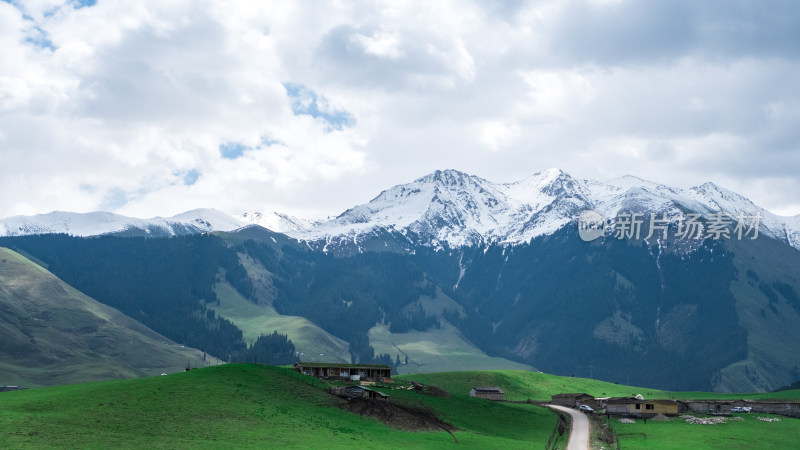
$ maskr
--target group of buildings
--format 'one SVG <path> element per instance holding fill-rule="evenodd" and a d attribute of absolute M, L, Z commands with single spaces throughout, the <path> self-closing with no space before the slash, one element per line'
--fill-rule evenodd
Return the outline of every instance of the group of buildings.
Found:
<path fill-rule="evenodd" d="M 298 362 L 294 364 L 294 369 L 300 373 L 324 379 L 331 379 L 370 383 L 379 382 L 391 382 L 391 367 L 387 365 L 361 364 L 324 363 L 308 362 Z M 389 395 L 371 388 L 359 384 L 357 385 L 331 387 L 330 392 L 335 395 L 349 399 L 363 399 L 389 401 Z"/>
<path fill-rule="evenodd" d="M 595 409 L 603 409 L 610 415 L 619 415 L 643 417 L 650 417 L 657 414 L 672 415 L 689 412 L 708 414 L 729 414 L 734 407 L 749 407 L 751 412 L 756 413 L 774 414 L 800 418 L 800 400 L 770 399 L 747 399 L 733 400 L 717 399 L 705 400 L 701 399 L 691 400 L 656 399 L 647 400 L 640 397 L 600 397 L 596 398 L 586 393 L 565 393 L 551 396 L 551 404 L 577 408 L 581 405 L 587 405 Z"/>
<path fill-rule="evenodd" d="M 596 410 L 603 410 L 610 415 L 649 417 L 661 414 L 669 416 L 689 412 L 708 414 L 729 414 L 734 407 L 750 407 L 750 412 L 781 415 L 800 418 L 800 400 L 768 399 L 749 399 L 731 400 L 719 399 L 703 400 L 645 399 L 640 396 L 630 397 L 597 397 L 584 393 L 564 393 L 551 396 L 551 404 L 576 408 L 585 404 Z M 391 382 L 391 367 L 387 365 L 298 362 L 293 367 L 300 373 L 324 379 L 334 379 L 363 382 Z M 388 400 L 388 395 L 363 386 L 349 386 L 344 388 L 338 388 L 337 395 L 353 398 L 357 397 L 384 400 Z M 497 401 L 504 401 L 504 393 L 501 388 L 493 386 L 476 386 L 469 392 L 470 396 Z"/>
<path fill-rule="evenodd" d="M 391 382 L 391 367 L 386 365 L 303 362 L 294 363 L 294 369 L 300 373 L 324 379 L 371 383 L 376 382 Z M 389 396 L 379 391 L 360 385 L 331 387 L 331 393 L 346 398 L 364 398 L 388 401 Z M 504 400 L 504 392 L 499 387 L 481 386 L 476 386 L 469 392 L 470 396 L 498 401 Z"/>
<path fill-rule="evenodd" d="M 295 362 L 294 369 L 301 373 L 323 379 L 338 379 L 354 381 L 390 381 L 391 377 L 391 367 L 387 365 L 365 364 L 322 363 L 314 362 Z"/>

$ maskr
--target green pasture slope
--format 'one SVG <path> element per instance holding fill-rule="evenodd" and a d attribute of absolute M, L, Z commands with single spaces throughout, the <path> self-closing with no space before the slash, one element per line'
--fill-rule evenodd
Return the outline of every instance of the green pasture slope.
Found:
<path fill-rule="evenodd" d="M 700 425 L 687 423 L 682 417 L 673 417 L 666 421 L 648 421 L 645 425 L 641 419 L 632 424 L 624 424 L 615 419 L 609 421 L 623 449 L 649 449 L 653 448 L 670 450 L 697 449 L 787 449 L 800 448 L 800 420 L 778 416 L 752 414 L 734 414 L 744 419 L 740 421 L 729 421 L 714 425 Z M 780 422 L 766 422 L 757 420 L 757 417 L 768 417 L 779 418 Z"/>
<path fill-rule="evenodd" d="M 319 381 L 310 385 L 284 369 L 250 364 L 230 364 L 165 376 L 72 385 L 0 393 L 0 446 L 4 448 L 182 448 L 186 447 L 215 448 L 257 447 L 262 448 L 439 448 L 457 446 L 461 448 L 526 448 L 543 446 L 556 424 L 556 415 L 546 409 L 530 405 L 502 404 L 461 396 L 442 398 L 404 390 L 383 390 L 391 395 L 391 404 L 425 409 L 458 428 L 451 434 L 446 431 L 408 431 L 392 428 L 373 418 L 352 413 L 341 409 L 347 402 L 323 391 Z"/>
<path fill-rule="evenodd" d="M 451 372 L 401 375 L 389 386 L 404 387 L 411 380 L 441 388 L 451 394 L 443 397 L 423 394 L 407 389 L 378 388 L 391 396 L 390 404 L 427 411 L 457 428 L 451 433 L 445 430 L 421 431 L 393 428 L 374 418 L 346 411 L 348 402 L 324 392 L 325 383 L 279 368 L 249 364 L 228 364 L 165 376 L 90 383 L 0 393 L 0 448 L 145 448 L 220 448 L 248 447 L 271 448 L 356 447 L 363 448 L 535 448 L 544 445 L 558 421 L 553 412 L 535 405 L 491 402 L 467 397 L 472 385 L 501 386 L 509 399 L 543 401 L 560 392 L 586 392 L 592 395 L 666 397 L 666 392 L 581 378 L 563 377 L 528 371 Z M 797 448 L 800 444 L 800 420 L 784 418 L 774 423 L 756 421 L 757 414 L 743 414 L 744 420 L 709 426 L 687 424 L 678 417 L 665 422 L 623 424 L 610 420 L 623 448 Z M 751 396 L 797 398 L 799 390 L 775 394 L 732 395 L 737 398 Z M 721 396 L 713 393 L 676 393 L 680 398 Z"/>
<path fill-rule="evenodd" d="M 433 385 L 449 392 L 467 395 L 473 386 L 499 386 L 504 390 L 506 399 L 522 401 L 529 399 L 537 402 L 550 401 L 552 394 L 565 393 L 578 393 L 582 392 L 597 396 L 631 396 L 640 394 L 647 398 L 667 398 L 669 393 L 665 391 L 621 385 L 590 379 L 558 376 L 534 371 L 500 370 L 498 371 L 449 372 L 401 375 L 395 378 L 403 380 L 412 380 L 425 384 Z"/>
<path fill-rule="evenodd" d="M 639 394 L 648 399 L 743 399 L 765 399 L 769 398 L 792 399 L 800 398 L 800 390 L 791 390 L 769 393 L 724 393 L 702 392 L 675 392 L 643 387 L 628 386 L 591 379 L 561 376 L 531 371 L 500 370 L 494 371 L 448 372 L 400 375 L 394 378 L 402 380 L 412 380 L 422 383 L 436 386 L 451 393 L 462 393 L 466 395 L 473 386 L 500 386 L 506 394 L 506 399 L 523 401 L 529 398 L 533 401 L 549 401 L 554 393 L 586 393 L 597 397 L 634 396 Z"/>
<path fill-rule="evenodd" d="M 610 420 L 611 427 L 617 436 L 622 448 L 695 449 L 737 448 L 748 449 L 771 449 L 800 448 L 800 420 L 790 418 L 760 414 L 736 414 L 745 420 L 731 421 L 716 425 L 696 425 L 687 423 L 680 417 L 671 418 L 667 421 L 648 421 L 647 425 L 640 420 L 633 424 L 623 424 L 614 419 Z M 401 375 L 395 378 L 433 385 L 450 392 L 466 395 L 474 385 L 502 387 L 508 400 L 522 400 L 530 398 L 534 401 L 548 401 L 553 394 L 565 392 L 583 392 L 596 396 L 628 396 L 640 394 L 647 398 L 706 399 L 749 399 L 770 398 L 793 399 L 800 398 L 800 389 L 769 393 L 724 394 L 703 392 L 670 392 L 647 388 L 633 387 L 589 379 L 558 376 L 536 372 L 516 371 L 485 371 L 481 372 L 456 372 Z M 755 420 L 759 417 L 779 417 L 781 422 L 766 422 Z"/>

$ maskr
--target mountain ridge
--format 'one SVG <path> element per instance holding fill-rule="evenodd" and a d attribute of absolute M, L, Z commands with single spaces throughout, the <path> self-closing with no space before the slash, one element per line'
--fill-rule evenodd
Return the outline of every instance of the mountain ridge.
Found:
<path fill-rule="evenodd" d="M 90 236 L 119 233 L 129 233 L 135 230 L 143 235 L 158 236 L 169 236 L 217 231 L 230 231 L 246 224 L 215 209 L 204 208 L 188 211 L 168 218 L 156 217 L 145 220 L 102 211 L 79 213 L 59 211 L 31 216 L 15 216 L 0 220 L 0 236 L 17 236 L 37 234 L 69 234 L 79 236 Z"/>
<path fill-rule="evenodd" d="M 594 210 L 610 220 L 620 213 L 666 214 L 672 224 L 684 213 L 696 213 L 705 218 L 717 213 L 725 213 L 732 219 L 759 216 L 760 233 L 785 242 L 800 251 L 800 216 L 777 216 L 756 205 L 744 196 L 709 182 L 688 188 L 677 188 L 652 182 L 630 175 L 604 182 L 578 179 L 556 168 L 535 173 L 516 182 L 498 183 L 453 169 L 438 170 L 407 183 L 385 189 L 367 203 L 356 205 L 328 220 L 308 220 L 277 212 L 247 212 L 235 217 L 212 209 L 196 209 L 168 218 L 137 219 L 105 212 L 79 213 L 56 212 L 33 216 L 17 216 L 0 220 L 0 236 L 54 233 L 63 233 L 85 236 L 116 233 L 128 235 L 163 236 L 233 230 L 252 224 L 285 234 L 299 241 L 321 244 L 315 247 L 327 251 L 343 246 L 351 246 L 357 251 L 364 251 L 366 241 L 379 239 L 388 247 L 387 235 L 396 240 L 438 248 L 489 244 L 514 245 L 529 242 L 536 237 L 550 234 L 574 222 L 583 210 Z"/>
<path fill-rule="evenodd" d="M 182 371 L 189 358 L 195 362 L 206 359 L 202 352 L 173 342 L 116 309 L 90 298 L 29 259 L 7 248 L 0 247 L 0 377 L 8 384 L 18 384 L 28 387 L 155 375 Z"/>
<path fill-rule="evenodd" d="M 286 233 L 290 236 L 306 242 L 336 241 L 357 243 L 359 238 L 370 234 L 399 233 L 407 237 L 412 236 L 416 243 L 437 248 L 445 246 L 453 248 L 494 243 L 509 245 L 528 243 L 534 238 L 550 234 L 574 222 L 583 210 L 595 210 L 608 219 L 616 217 L 619 213 L 665 213 L 672 224 L 684 213 L 697 213 L 707 219 L 711 214 L 726 213 L 733 221 L 742 216 L 750 218 L 759 215 L 762 234 L 784 241 L 800 251 L 800 215 L 792 217 L 777 216 L 756 205 L 746 197 L 709 182 L 688 189 L 676 188 L 628 176 L 605 182 L 576 179 L 558 169 L 548 169 L 512 183 L 494 183 L 479 177 L 454 170 L 437 171 L 406 184 L 398 185 L 383 191 L 369 202 L 352 207 L 333 219 L 320 222 L 314 226 Z"/>

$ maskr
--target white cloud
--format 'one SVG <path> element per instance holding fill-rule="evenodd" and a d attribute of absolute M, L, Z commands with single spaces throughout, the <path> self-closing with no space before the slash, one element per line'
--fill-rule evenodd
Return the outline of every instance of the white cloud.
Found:
<path fill-rule="evenodd" d="M 512 143 L 517 139 L 520 133 L 519 127 L 515 124 L 511 124 L 501 121 L 487 121 L 481 127 L 481 138 L 484 144 L 492 151 L 498 151 Z"/>
<path fill-rule="evenodd" d="M 359 45 L 365 53 L 387 58 L 390 59 L 397 59 L 404 55 L 401 45 L 399 34 L 383 31 L 380 31 L 367 35 L 357 33 L 351 36 L 351 41 Z"/>
<path fill-rule="evenodd" d="M 554 165 L 584 178 L 609 178 L 630 173 L 659 182 L 686 186 L 714 180 L 778 212 L 799 214 L 800 132 L 800 57 L 797 21 L 778 4 L 733 5 L 676 1 L 650 3 L 609 1 L 465 2 L 357 2 L 347 3 L 170 1 L 100 2 L 77 10 L 75 2 L 47 1 L 0 2 L 0 61 L 14 61 L 0 68 L 0 217 L 59 209 L 81 211 L 105 208 L 141 216 L 168 215 L 195 207 L 215 207 L 232 213 L 269 208 L 327 216 L 369 199 L 391 184 L 408 181 L 433 170 L 451 167 L 506 182 Z M 232 143 L 243 147 L 225 158 L 219 146 Z"/>

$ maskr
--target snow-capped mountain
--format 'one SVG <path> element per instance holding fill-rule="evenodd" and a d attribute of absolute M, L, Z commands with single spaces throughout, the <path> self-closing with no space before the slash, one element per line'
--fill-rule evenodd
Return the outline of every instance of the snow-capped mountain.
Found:
<path fill-rule="evenodd" d="M 295 238 L 308 241 L 329 240 L 344 237 L 358 241 L 359 236 L 373 234 L 377 231 L 396 232 L 418 236 L 426 243 L 435 246 L 446 244 L 452 247 L 489 242 L 519 242 L 537 235 L 552 233 L 566 224 L 582 210 L 590 205 L 581 189 L 569 176 L 558 170 L 545 171 L 512 184 L 496 184 L 479 177 L 452 170 L 434 172 L 411 183 L 393 187 L 383 192 L 370 202 L 350 209 L 334 219 L 322 222 L 312 227 L 288 233 Z"/>
<path fill-rule="evenodd" d="M 759 233 L 784 241 L 800 250 L 800 217 L 781 217 L 768 212 L 740 195 L 710 183 L 686 189 L 675 188 L 628 176 L 606 182 L 576 179 L 558 169 L 550 169 L 513 183 L 497 184 L 476 176 L 453 170 L 438 171 L 407 184 L 395 186 L 381 193 L 370 202 L 349 209 L 336 218 L 308 227 L 286 231 L 291 236 L 308 242 L 351 243 L 358 245 L 359 241 L 387 233 L 397 233 L 414 237 L 415 243 L 437 247 L 445 244 L 452 247 L 484 243 L 519 244 L 541 235 L 550 234 L 575 221 L 582 210 L 593 209 L 611 220 L 621 213 L 664 214 L 672 221 L 687 213 L 697 213 L 706 218 L 715 213 L 724 213 L 734 220 L 739 216 L 753 217 L 760 215 Z"/>
<path fill-rule="evenodd" d="M 245 223 L 258 225 L 275 232 L 286 233 L 301 231 L 315 226 L 319 222 L 300 218 L 274 211 L 263 213 L 257 212 L 247 212 L 236 218 Z"/>
<path fill-rule="evenodd" d="M 213 209 L 196 209 L 168 218 L 138 219 L 106 212 L 76 213 L 58 211 L 32 216 L 16 216 L 0 220 L 0 236 L 13 236 L 37 234 L 62 233 L 78 236 L 91 236 L 124 232 L 156 236 L 166 236 L 217 231 L 229 231 L 242 227 L 246 223 Z"/>
<path fill-rule="evenodd" d="M 337 217 L 322 221 L 311 221 L 276 212 L 251 212 L 233 217 L 212 209 L 198 209 L 168 218 L 137 219 L 104 212 L 82 214 L 59 212 L 27 217 L 18 216 L 0 220 L 0 236 L 52 233 L 65 233 L 82 236 L 127 232 L 155 236 L 217 231 L 230 231 L 246 225 L 258 225 L 308 243 L 324 250 L 346 246 L 362 251 L 375 245 L 409 249 L 415 245 L 456 247 L 494 243 L 512 245 L 527 242 L 538 236 L 551 234 L 565 226 L 574 224 L 582 211 L 591 209 L 612 220 L 621 213 L 641 213 L 646 220 L 652 214 L 666 214 L 672 223 L 685 214 L 698 213 L 707 219 L 714 213 L 725 213 L 731 218 L 760 216 L 759 233 L 785 242 L 800 250 L 800 216 L 784 217 L 771 214 L 740 195 L 711 183 L 684 189 L 653 183 L 630 175 L 606 182 L 576 179 L 558 169 L 549 169 L 512 183 L 495 183 L 479 177 L 454 170 L 437 171 L 408 183 L 389 188 L 367 203 L 350 208 Z M 390 246 L 389 241 L 402 244 Z"/>

